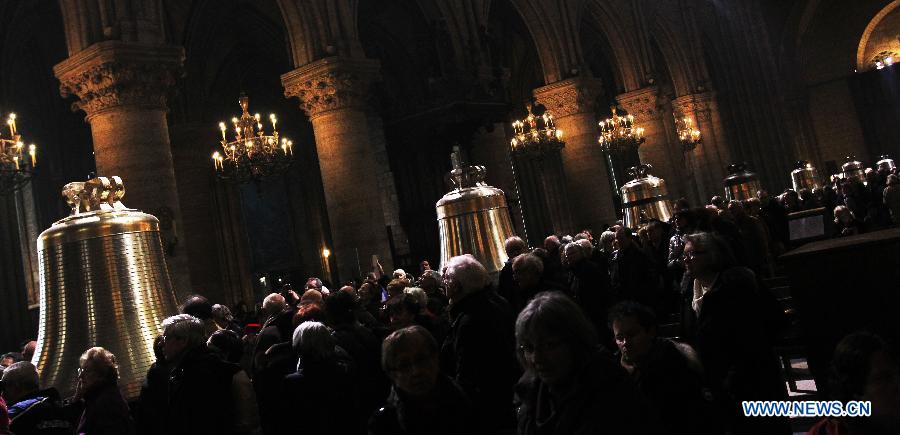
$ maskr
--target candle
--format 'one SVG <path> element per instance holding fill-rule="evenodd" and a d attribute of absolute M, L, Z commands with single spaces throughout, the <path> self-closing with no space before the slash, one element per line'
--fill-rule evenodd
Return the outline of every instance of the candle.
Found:
<path fill-rule="evenodd" d="M 224 122 L 220 122 L 219 124 L 219 128 L 220 128 L 223 140 L 223 142 L 227 141 L 226 136 L 226 126 Z"/>
<path fill-rule="evenodd" d="M 16 170 L 19 170 L 19 160 L 18 162 L 19 157 L 18 156 L 14 156 L 13 159 L 15 163 Z"/>
<path fill-rule="evenodd" d="M 31 158 L 32 166 L 33 167 L 37 166 L 36 165 L 36 145 L 32 143 L 29 147 L 29 154 Z"/>
<path fill-rule="evenodd" d="M 273 130 L 273 131 L 276 130 L 276 124 L 277 120 L 275 114 L 270 114 L 269 118 L 272 124 Z"/>

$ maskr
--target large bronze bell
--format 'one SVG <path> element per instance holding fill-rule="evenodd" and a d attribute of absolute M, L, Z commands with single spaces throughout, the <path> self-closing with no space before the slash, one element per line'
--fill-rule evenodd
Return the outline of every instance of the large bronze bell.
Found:
<path fill-rule="evenodd" d="M 453 168 L 445 178 L 453 189 L 442 197 L 436 204 L 437 214 L 440 232 L 441 256 L 441 268 L 452 257 L 465 254 L 471 254 L 485 266 L 489 273 L 496 275 L 502 268 L 507 259 L 504 244 L 506 239 L 514 234 L 505 196 L 503 191 L 484 183 L 486 172 L 485 166 L 466 166 L 462 164 L 459 152 L 457 148 L 451 157 Z"/>
<path fill-rule="evenodd" d="M 731 164 L 726 168 L 729 174 L 724 180 L 726 199 L 730 201 L 735 200 L 741 201 L 757 197 L 757 194 L 760 189 L 760 184 L 759 179 L 756 173 L 750 171 L 746 163 Z"/>
<path fill-rule="evenodd" d="M 673 215 L 665 181 L 648 173 L 653 167 L 648 164 L 642 164 L 629 169 L 628 173 L 634 178 L 621 188 L 625 225 L 632 228 L 637 228 L 653 219 L 668 222 Z"/>
<path fill-rule="evenodd" d="M 40 267 L 40 321 L 37 345 L 33 360 L 39 371 L 43 387 L 56 387 L 63 394 L 71 393 L 75 386 L 80 355 L 91 346 L 102 346 L 115 354 L 119 364 L 120 386 L 127 398 L 136 398 L 150 366 L 154 361 L 153 343 L 165 318 L 177 312 L 175 296 L 166 265 L 160 237 L 158 220 L 153 216 L 124 206 L 120 201 L 125 191 L 120 177 L 99 177 L 88 181 L 68 183 L 62 193 L 73 210 L 71 215 L 56 222 L 38 237 L 37 245 Z"/>

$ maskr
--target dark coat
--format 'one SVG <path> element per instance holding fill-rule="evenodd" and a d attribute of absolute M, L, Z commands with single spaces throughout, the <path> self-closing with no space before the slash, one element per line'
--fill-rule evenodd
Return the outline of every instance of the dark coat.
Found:
<path fill-rule="evenodd" d="M 575 299 L 601 336 L 602 343 L 606 346 L 613 346 L 612 336 L 607 323 L 607 313 L 611 305 L 612 298 L 608 272 L 606 263 L 599 265 L 592 260 L 586 259 L 570 266 L 569 292 Z"/>
<path fill-rule="evenodd" d="M 547 385 L 531 373 L 526 373 L 516 386 L 516 397 L 519 435 L 653 434 L 662 433 L 655 415 L 622 368 L 607 351 L 599 347 L 584 359 L 573 380 L 560 392 L 551 393 Z"/>
<path fill-rule="evenodd" d="M 300 433 L 306 435 L 331 434 L 352 434 L 361 430 L 355 418 L 351 418 L 359 408 L 357 391 L 353 385 L 354 377 L 352 365 L 345 353 L 341 352 L 344 356 L 337 356 L 323 360 L 300 357 L 297 371 L 284 377 L 277 401 L 279 407 L 278 420 L 278 429 L 272 433 L 281 434 Z"/>
<path fill-rule="evenodd" d="M 640 391 L 653 407 L 670 434 L 696 435 L 716 433 L 710 420 L 711 404 L 704 399 L 702 385 L 702 374 L 699 369 L 700 362 L 695 360 L 696 356 L 686 354 L 680 350 L 675 343 L 667 339 L 657 338 L 648 355 L 640 362 L 635 364 L 635 369 L 630 376 Z M 616 352 L 616 359 L 621 358 L 621 352 Z"/>
<path fill-rule="evenodd" d="M 376 435 L 467 435 L 475 432 L 472 404 L 458 385 L 445 376 L 441 375 L 431 401 L 411 400 L 395 389 L 391 390 L 386 406 L 375 413 L 370 420 L 368 434 Z"/>
<path fill-rule="evenodd" d="M 526 302 L 523 297 L 521 290 L 513 275 L 512 265 L 513 259 L 509 258 L 505 263 L 499 274 L 498 281 L 497 293 L 504 298 L 516 313 L 524 307 Z"/>
<path fill-rule="evenodd" d="M 610 270 L 610 279 L 612 287 L 612 292 L 616 300 L 634 300 L 650 307 L 658 306 L 659 296 L 657 272 L 654 267 L 654 263 L 636 243 L 632 243 L 628 248 L 616 251 Z"/>
<path fill-rule="evenodd" d="M 512 404 L 513 388 L 518 370 L 515 355 L 514 319 L 508 303 L 493 290 L 487 288 L 468 295 L 450 306 L 451 330 L 442 347 L 441 358 L 441 369 L 457 382 L 472 400 L 482 427 L 491 430 L 512 426 L 514 421 Z"/>
<path fill-rule="evenodd" d="M 72 422 L 77 416 L 72 414 L 62 406 L 58 392 L 54 388 L 46 389 L 29 395 L 8 407 L 8 413 L 11 421 L 10 430 L 17 435 L 70 435 L 74 433 L 75 426 Z"/>
<path fill-rule="evenodd" d="M 84 394 L 84 411 L 79 421 L 77 433 L 88 435 L 100 434 L 119 435 L 135 434 L 135 427 L 127 404 L 116 383 L 108 383 Z"/>
<path fill-rule="evenodd" d="M 686 313 L 694 322 L 692 340 L 705 370 L 705 379 L 731 428 L 739 433 L 778 433 L 786 427 L 790 429 L 787 419 L 743 419 L 739 402 L 746 400 L 787 400 L 785 385 L 781 378 L 780 367 L 771 345 L 767 320 L 772 318 L 772 308 L 756 283 L 756 278 L 751 270 L 741 267 L 732 267 L 720 273 L 703 299 L 699 316 L 694 316 L 691 308 Z M 693 280 L 686 276 L 685 285 L 693 289 Z"/>
<path fill-rule="evenodd" d="M 238 365 L 226 362 L 207 349 L 204 344 L 189 350 L 171 371 L 168 381 L 168 404 L 165 419 L 168 434 L 233 433 L 234 425 L 234 405 L 232 397 L 232 383 L 234 374 L 241 370 Z"/>

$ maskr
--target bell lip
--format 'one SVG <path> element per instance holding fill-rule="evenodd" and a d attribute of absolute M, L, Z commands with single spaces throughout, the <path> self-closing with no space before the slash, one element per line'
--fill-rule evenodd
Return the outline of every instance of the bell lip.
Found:
<path fill-rule="evenodd" d="M 71 216 L 58 220 L 49 228 L 43 231 L 37 239 L 38 250 L 49 244 L 56 245 L 95 238 L 135 232 L 159 232 L 159 221 L 155 216 L 133 209 L 111 211 L 99 210 Z"/>

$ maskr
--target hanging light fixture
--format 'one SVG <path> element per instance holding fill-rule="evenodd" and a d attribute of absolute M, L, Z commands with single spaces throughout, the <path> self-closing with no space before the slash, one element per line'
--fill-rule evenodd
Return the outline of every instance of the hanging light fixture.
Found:
<path fill-rule="evenodd" d="M 634 115 L 618 116 L 616 106 L 611 106 L 612 117 L 606 119 L 599 122 L 600 132 L 600 136 L 598 140 L 602 151 L 608 153 L 615 153 L 625 151 L 632 148 L 636 148 L 644 142 L 644 128 L 635 126 Z"/>
<path fill-rule="evenodd" d="M 36 145 L 32 143 L 27 146 L 17 128 L 15 113 L 10 113 L 6 121 L 9 138 L 5 138 L 3 129 L 0 129 L 0 195 L 6 195 L 20 188 L 29 182 L 34 173 L 34 169 L 36 165 Z"/>
<path fill-rule="evenodd" d="M 251 115 L 248 111 L 249 101 L 248 97 L 242 93 L 239 102 L 242 112 L 240 118 L 232 117 L 233 140 L 227 138 L 228 129 L 224 121 L 219 123 L 222 138 L 220 142 L 221 149 L 211 154 L 217 176 L 222 179 L 240 183 L 257 182 L 270 177 L 282 174 L 293 163 L 292 141 L 286 138 L 280 137 L 276 127 L 277 121 L 275 114 L 270 114 L 268 119 L 272 127 L 272 133 L 268 136 L 264 131 L 260 114 Z"/>
<path fill-rule="evenodd" d="M 675 122 L 676 132 L 685 152 L 693 150 L 701 141 L 701 132 L 695 127 L 691 118 L 682 114 L 675 112 L 673 115 Z"/>
<path fill-rule="evenodd" d="M 562 149 L 564 145 L 562 138 L 562 130 L 557 129 L 554 123 L 552 115 L 547 110 L 540 116 L 534 116 L 532 104 L 527 104 L 527 116 L 522 120 L 517 120 L 512 123 L 514 136 L 511 140 L 511 150 L 513 154 L 524 154 L 532 156 L 542 156 L 550 151 Z"/>

